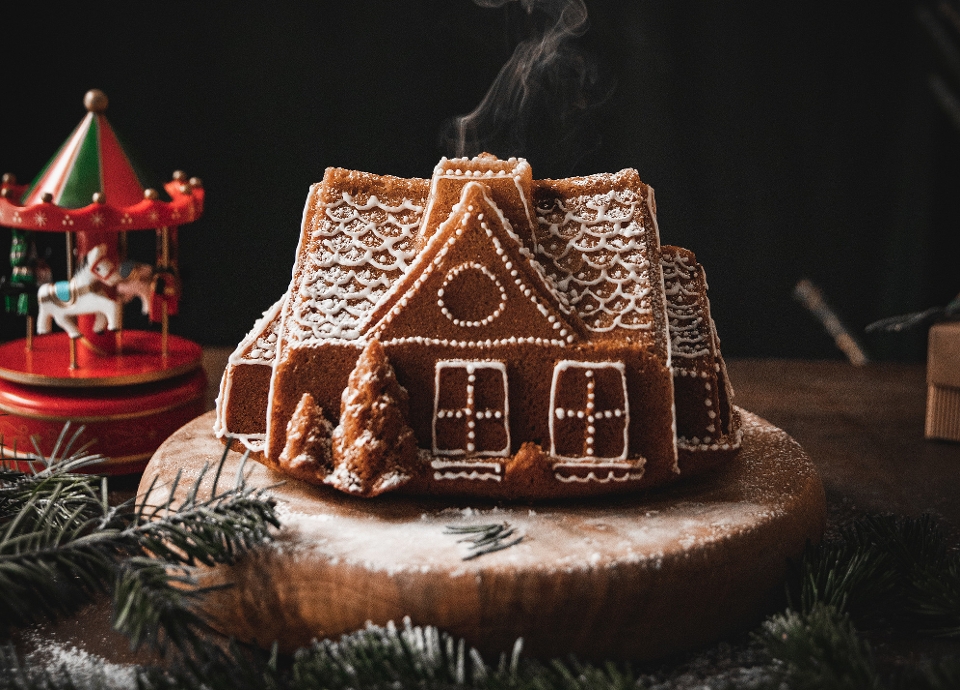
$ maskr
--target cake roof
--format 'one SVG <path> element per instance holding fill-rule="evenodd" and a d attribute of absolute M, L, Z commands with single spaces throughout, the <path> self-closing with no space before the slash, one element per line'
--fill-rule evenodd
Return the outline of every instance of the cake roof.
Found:
<path fill-rule="evenodd" d="M 662 259 L 670 332 L 672 356 L 689 360 L 707 358 L 712 366 L 716 348 L 708 305 L 700 297 L 707 289 L 703 268 L 697 263 L 693 251 L 673 246 L 663 246 Z"/>
<path fill-rule="evenodd" d="M 332 168 L 327 170 L 323 183 L 313 186 L 308 197 L 304 224 L 291 291 L 292 302 L 285 320 L 285 336 L 294 342 L 334 339 L 354 340 L 360 337 L 362 324 L 393 283 L 406 273 L 416 254 L 416 240 L 428 189 L 426 180 L 408 180 Z"/>
<path fill-rule="evenodd" d="M 440 161 L 430 189 L 426 180 L 396 178 L 334 168 L 327 170 L 324 181 L 310 190 L 284 326 L 284 336 L 293 346 L 324 340 L 361 340 L 385 313 L 385 306 L 408 282 L 401 279 L 412 271 L 418 257 L 461 199 L 466 185 L 473 184 L 488 189 L 487 197 L 499 218 L 501 237 L 521 258 L 538 293 L 564 314 L 572 332 L 589 332 L 593 338 L 613 337 L 647 341 L 666 354 L 666 318 L 652 190 L 641 182 L 635 170 L 560 180 L 532 180 L 527 161 L 481 157 Z"/>
<path fill-rule="evenodd" d="M 587 177 L 536 181 L 535 189 L 537 225 L 535 229 L 536 253 L 555 283 L 591 332 L 650 330 L 654 324 L 654 287 L 657 283 L 656 256 L 651 256 L 659 242 L 653 209 L 652 189 L 642 183 L 634 170 L 628 169 L 612 175 L 604 174 Z"/>

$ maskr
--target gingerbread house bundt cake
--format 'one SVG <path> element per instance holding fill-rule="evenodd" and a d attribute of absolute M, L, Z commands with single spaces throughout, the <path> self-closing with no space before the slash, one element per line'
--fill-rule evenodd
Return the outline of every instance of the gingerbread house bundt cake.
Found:
<path fill-rule="evenodd" d="M 740 444 L 740 424 L 709 309 L 704 272 L 690 250 L 660 245 L 653 192 L 633 170 L 556 180 L 535 180 L 524 159 L 501 160 L 486 154 L 472 159 L 440 160 L 431 180 L 400 178 L 332 168 L 308 195 L 292 279 L 288 291 L 256 324 L 231 356 L 220 386 L 215 434 L 244 444 L 264 465 L 301 479 L 365 497 L 396 490 L 411 493 L 534 499 L 633 491 L 699 472 L 732 457 Z"/>

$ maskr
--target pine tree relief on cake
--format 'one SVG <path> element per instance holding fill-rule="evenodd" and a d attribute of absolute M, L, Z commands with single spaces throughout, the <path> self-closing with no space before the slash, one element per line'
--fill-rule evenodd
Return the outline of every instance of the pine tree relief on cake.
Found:
<path fill-rule="evenodd" d="M 333 426 L 325 417 L 322 409 L 316 403 L 312 395 L 304 393 L 287 427 L 286 444 L 279 458 L 280 468 L 294 476 L 315 482 L 324 479 L 333 468 L 332 440 Z"/>
<path fill-rule="evenodd" d="M 409 393 L 397 382 L 396 375 L 378 339 L 372 339 L 366 346 L 350 376 L 348 385 L 342 396 L 340 423 L 333 432 L 333 454 L 336 465 L 332 473 L 325 478 L 325 483 L 352 494 L 374 496 L 397 487 L 408 481 L 418 457 L 416 437 L 407 422 Z"/>

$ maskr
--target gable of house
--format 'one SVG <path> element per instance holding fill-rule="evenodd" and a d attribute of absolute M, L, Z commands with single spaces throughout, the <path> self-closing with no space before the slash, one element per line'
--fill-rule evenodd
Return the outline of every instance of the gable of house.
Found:
<path fill-rule="evenodd" d="M 558 298 L 537 268 L 530 263 L 529 255 L 482 183 L 471 182 L 462 188 L 462 196 L 444 223 L 439 226 L 406 274 L 401 278 L 386 300 L 372 312 L 372 319 L 378 319 L 370 332 L 384 342 L 413 337 L 422 341 L 426 333 L 433 342 L 462 342 L 484 347 L 507 342 L 551 343 L 562 347 L 581 339 L 584 331 L 576 316 L 568 318 L 560 311 Z"/>

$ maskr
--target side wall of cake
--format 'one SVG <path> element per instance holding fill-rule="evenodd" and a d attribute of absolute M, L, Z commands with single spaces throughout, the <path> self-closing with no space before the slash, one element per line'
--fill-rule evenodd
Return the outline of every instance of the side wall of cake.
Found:
<path fill-rule="evenodd" d="M 672 354 L 676 407 L 678 447 L 690 463 L 694 454 L 705 457 L 710 452 L 717 460 L 740 446 L 739 421 L 731 401 L 733 393 L 719 347 L 719 341 L 710 312 L 705 271 L 690 250 L 672 246 L 663 246 L 662 256 Z"/>
<path fill-rule="evenodd" d="M 315 399 L 331 419 L 339 415 L 339 395 L 362 348 L 361 326 L 393 282 L 403 275 L 416 255 L 417 236 L 428 189 L 428 180 L 395 178 L 330 167 L 321 183 L 312 186 L 306 201 L 289 296 L 283 305 L 276 359 L 270 386 L 265 455 L 276 460 L 284 448 L 287 423 L 304 393 L 320 386 Z M 323 380 L 338 388 L 336 401 L 324 392 L 328 383 L 317 383 Z M 334 360 L 332 369 L 318 362 L 318 358 Z M 332 348 L 330 357 L 316 352 Z"/>
<path fill-rule="evenodd" d="M 282 306 L 286 294 L 265 311 L 229 357 L 220 384 L 216 405 L 217 415 L 213 431 L 219 439 L 231 438 L 240 441 L 246 449 L 258 453 L 262 451 L 266 432 L 266 418 L 269 401 L 269 385 L 276 352 Z"/>

